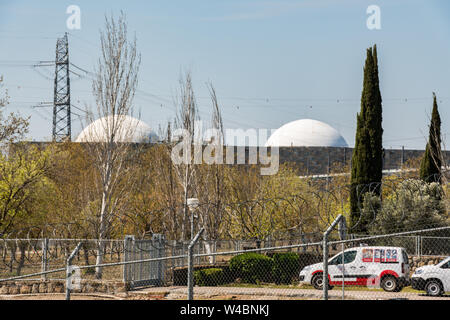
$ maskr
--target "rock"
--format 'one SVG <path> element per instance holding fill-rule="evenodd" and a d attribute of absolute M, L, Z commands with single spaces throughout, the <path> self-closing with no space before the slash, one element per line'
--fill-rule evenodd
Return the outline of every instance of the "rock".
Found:
<path fill-rule="evenodd" d="M 116 285 L 115 283 L 114 293 L 123 293 L 127 292 L 126 287 L 126 285 L 122 283 L 117 283 Z"/>
<path fill-rule="evenodd" d="M 0 290 L 0 294 L 2 294 L 6 295 L 10 292 L 9 291 L 8 285 L 5 285 L 1 287 Z"/>
<path fill-rule="evenodd" d="M 107 292 L 107 288 L 106 284 L 100 284 L 97 289 L 97 292 L 105 293 Z"/>
<path fill-rule="evenodd" d="M 15 285 L 14 285 L 10 287 L 9 290 L 9 294 L 19 294 L 19 287 Z"/>
<path fill-rule="evenodd" d="M 64 293 L 65 291 L 65 290 L 64 286 L 60 285 L 61 284 L 56 284 L 54 287 L 53 291 L 56 293 Z"/>
<path fill-rule="evenodd" d="M 111 294 L 113 294 L 114 290 L 113 284 L 109 283 L 107 283 L 106 285 L 105 283 L 106 289 L 106 293 Z"/>
<path fill-rule="evenodd" d="M 92 286 L 88 284 L 86 284 L 85 291 L 87 293 L 95 293 L 95 288 Z"/>
<path fill-rule="evenodd" d="M 20 294 L 30 294 L 32 290 L 32 287 L 29 285 L 25 285 L 25 284 L 21 286 L 20 287 Z"/>
<path fill-rule="evenodd" d="M 48 288 L 47 283 L 40 283 L 39 286 L 38 290 L 40 294 L 41 293 L 47 293 Z"/>
<path fill-rule="evenodd" d="M 32 285 L 32 293 L 39 293 L 39 285 L 40 284 L 36 283 Z"/>

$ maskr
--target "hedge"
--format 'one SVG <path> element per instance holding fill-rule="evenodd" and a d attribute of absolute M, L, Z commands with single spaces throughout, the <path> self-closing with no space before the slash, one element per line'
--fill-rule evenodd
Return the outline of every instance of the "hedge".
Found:
<path fill-rule="evenodd" d="M 199 286 L 213 286 L 222 285 L 226 283 L 225 279 L 225 275 L 223 269 L 219 268 L 210 268 L 206 269 L 200 270 L 194 272 L 194 283 Z"/>
<path fill-rule="evenodd" d="M 234 257 L 229 261 L 230 271 L 232 272 L 245 283 L 270 282 L 272 277 L 273 260 L 271 258 L 261 254 L 255 253 L 244 253 L 246 254 L 241 254 Z"/>
<path fill-rule="evenodd" d="M 294 278 L 299 274 L 300 270 L 300 258 L 298 254 L 293 252 L 287 252 L 285 253 L 276 253 L 272 255 L 273 263 L 273 267 L 272 272 L 275 283 L 280 284 L 291 284 Z"/>

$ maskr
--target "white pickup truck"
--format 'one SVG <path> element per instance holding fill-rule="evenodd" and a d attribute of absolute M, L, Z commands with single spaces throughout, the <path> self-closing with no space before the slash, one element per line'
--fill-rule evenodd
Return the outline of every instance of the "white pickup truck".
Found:
<path fill-rule="evenodd" d="M 411 285 L 413 289 L 426 291 L 428 295 L 433 296 L 439 296 L 446 292 L 450 292 L 450 257 L 447 257 L 439 263 L 435 265 L 430 265 L 421 267 L 415 270 L 415 273 L 411 277 Z"/>

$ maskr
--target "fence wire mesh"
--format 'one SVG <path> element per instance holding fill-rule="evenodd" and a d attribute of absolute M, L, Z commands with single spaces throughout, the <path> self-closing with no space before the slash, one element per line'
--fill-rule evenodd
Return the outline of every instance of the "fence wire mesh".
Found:
<path fill-rule="evenodd" d="M 340 241 L 337 231 L 331 232 L 326 245 L 328 249 L 328 298 L 352 300 L 403 299 L 450 299 L 445 293 L 450 291 L 450 243 L 449 228 L 445 230 L 423 230 L 376 236 L 351 235 L 344 241 Z M 36 281 L 66 280 L 65 270 L 67 258 L 81 240 L 82 245 L 72 261 L 73 265 L 79 268 L 81 280 L 115 281 L 124 283 L 127 289 L 145 293 L 147 298 L 163 293 L 163 299 L 186 299 L 188 288 L 188 243 L 163 240 L 105 240 L 102 249 L 102 266 L 98 265 L 98 240 L 62 239 L 0 239 L 1 262 L 0 267 L 0 289 L 11 277 L 61 269 L 61 271 L 33 277 Z M 240 241 L 223 240 L 213 241 L 200 240 L 193 246 L 193 299 L 323 299 L 323 272 L 324 263 L 322 238 L 316 237 L 317 241 L 258 241 L 254 240 Z M 99 268 L 102 272 L 101 280 L 96 279 Z"/>

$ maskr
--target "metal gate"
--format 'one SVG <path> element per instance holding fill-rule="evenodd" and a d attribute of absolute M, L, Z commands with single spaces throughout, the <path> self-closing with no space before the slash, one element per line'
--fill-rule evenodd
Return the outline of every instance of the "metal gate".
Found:
<path fill-rule="evenodd" d="M 124 281 L 130 291 L 139 287 L 150 286 L 160 286 L 164 284 L 165 272 L 165 263 L 164 259 L 159 261 L 153 261 L 124 265 L 123 272 Z M 126 236 L 124 242 L 124 262 L 157 258 L 161 258 L 165 256 L 165 245 L 164 236 L 159 234 L 153 235 L 151 240 L 135 240 L 135 236 Z"/>

